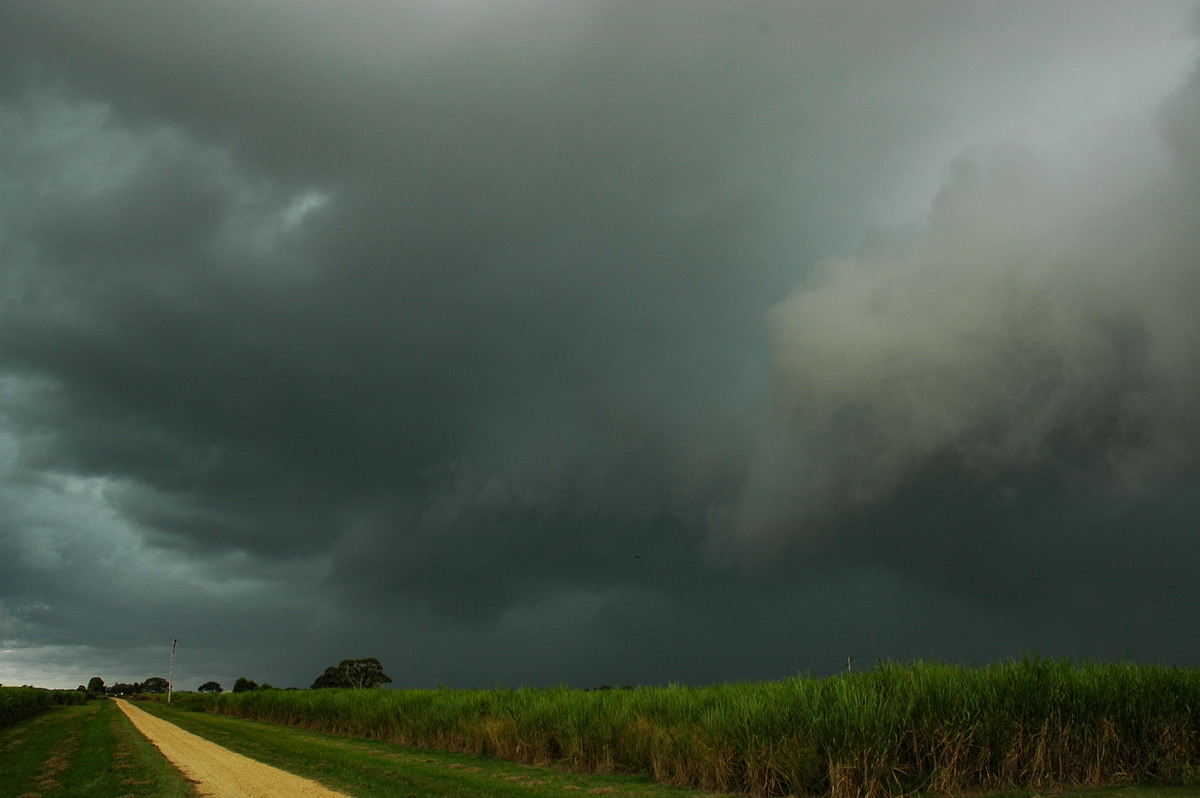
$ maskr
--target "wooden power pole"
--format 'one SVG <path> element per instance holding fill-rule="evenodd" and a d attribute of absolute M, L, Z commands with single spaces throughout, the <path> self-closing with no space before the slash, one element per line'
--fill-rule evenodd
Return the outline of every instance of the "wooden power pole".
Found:
<path fill-rule="evenodd" d="M 177 639 L 173 639 L 170 660 L 168 686 L 168 704 L 171 703 L 171 699 L 173 684 L 173 668 L 175 652 L 177 641 Z"/>

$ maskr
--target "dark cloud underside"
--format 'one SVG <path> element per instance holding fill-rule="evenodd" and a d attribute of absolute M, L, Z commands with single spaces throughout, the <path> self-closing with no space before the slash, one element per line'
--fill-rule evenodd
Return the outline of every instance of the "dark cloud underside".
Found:
<path fill-rule="evenodd" d="M 111 680 L 150 676 L 157 642 L 178 637 L 192 647 L 186 675 L 302 684 L 344 656 L 380 656 L 399 683 L 616 682 L 753 678 L 835 667 L 846 655 L 985 659 L 1028 650 L 1197 662 L 1200 651 L 1171 638 L 1195 601 L 1195 484 L 1200 475 L 1197 80 L 1190 4 L 916 4 L 673 3 L 465 4 L 354 2 L 331 5 L 9 2 L 0 13 L 0 631 L 9 660 L 0 678 L 77 679 L 50 659 L 92 657 Z"/>

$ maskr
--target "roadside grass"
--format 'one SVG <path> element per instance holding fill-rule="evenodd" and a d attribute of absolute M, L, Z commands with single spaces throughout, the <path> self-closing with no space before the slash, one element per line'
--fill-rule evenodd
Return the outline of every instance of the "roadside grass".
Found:
<path fill-rule="evenodd" d="M 78 705 L 52 707 L 31 718 L 0 729 L 0 798 L 17 798 L 36 795 L 45 798 L 110 798 L 117 796 L 176 798 L 194 798 L 197 794 L 192 785 L 138 732 L 111 701 L 100 700 Z"/>
<path fill-rule="evenodd" d="M 1200 786 L 1190 786 L 1120 785 L 1108 787 L 1082 788 L 1061 793 L 1051 793 L 1040 796 L 1030 795 L 1030 798 L 1086 798 L 1200 798 Z"/>
<path fill-rule="evenodd" d="M 682 789 L 648 781 L 645 777 L 618 775 L 583 775 L 560 768 L 540 767 L 474 755 L 426 750 L 190 710 L 183 706 L 147 701 L 138 706 L 202 737 L 244 755 L 319 782 L 353 796 L 381 796 L 385 798 L 543 798 L 568 795 L 610 795 L 616 798 L 713 798 L 722 794 Z M 1122 786 L 1060 790 L 1018 790 L 972 793 L 969 798 L 1200 798 L 1200 786 Z"/>
<path fill-rule="evenodd" d="M 560 768 L 546 768 L 465 754 L 425 750 L 201 712 L 149 701 L 138 704 L 141 708 L 228 749 L 355 796 L 381 796 L 385 798 L 559 798 L 565 795 L 608 795 L 617 798 L 697 798 L 716 794 L 663 785 L 638 776 L 577 774 Z"/>
<path fill-rule="evenodd" d="M 215 695 L 187 695 L 178 703 L 215 713 L 421 748 L 500 758 L 536 765 L 555 763 L 576 772 L 645 774 L 662 783 L 694 789 L 754 795 L 847 798 L 984 795 L 1007 791 L 1015 796 L 1117 784 L 1200 785 L 1200 670 L 1033 658 L 970 668 L 933 663 L 881 663 L 869 670 L 818 679 L 802 677 L 772 682 L 581 691 L 564 687 L 479 690 L 267 690 Z"/>
<path fill-rule="evenodd" d="M 973 796 L 969 798 L 1200 798 L 1200 786 L 1124 784 L 1104 787 L 1082 787 L 1069 789 L 1040 791 L 1026 790 L 1005 791 L 981 796 Z"/>

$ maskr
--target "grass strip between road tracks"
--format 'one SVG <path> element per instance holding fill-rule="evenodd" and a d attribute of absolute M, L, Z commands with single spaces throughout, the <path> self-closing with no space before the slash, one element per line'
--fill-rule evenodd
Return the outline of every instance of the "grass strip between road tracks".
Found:
<path fill-rule="evenodd" d="M 93 700 L 80 705 L 51 707 L 34 716 L 0 729 L 0 798 L 20 798 L 24 796 L 87 798 L 112 798 L 118 796 L 133 798 L 194 798 L 197 794 L 193 786 L 139 733 L 111 700 Z"/>

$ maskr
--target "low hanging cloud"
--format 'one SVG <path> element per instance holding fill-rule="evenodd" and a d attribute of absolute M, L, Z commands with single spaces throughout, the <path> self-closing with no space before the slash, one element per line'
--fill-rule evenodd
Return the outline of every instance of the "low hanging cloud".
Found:
<path fill-rule="evenodd" d="M 774 408 L 740 496 L 715 513 L 713 548 L 761 561 L 791 545 L 818 546 L 841 516 L 878 506 L 941 463 L 981 483 L 1041 468 L 1076 470 L 1134 495 L 1147 486 L 1179 475 L 1200 461 L 1200 280 L 1196 279 L 1200 253 L 1194 222 L 1200 216 L 1190 138 L 1155 158 L 1074 163 L 1028 149 L 1008 148 L 958 160 L 921 229 L 875 233 L 855 257 L 825 260 L 790 297 L 772 308 L 767 319 L 774 351 Z M 1195 81 L 1169 104 L 1167 135 L 1195 122 Z"/>

